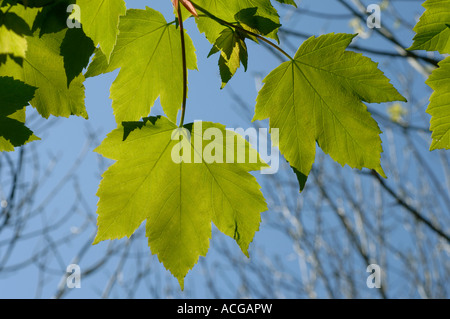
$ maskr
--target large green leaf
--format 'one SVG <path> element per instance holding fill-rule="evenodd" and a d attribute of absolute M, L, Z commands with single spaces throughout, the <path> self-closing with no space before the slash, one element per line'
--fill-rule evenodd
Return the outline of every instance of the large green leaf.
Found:
<path fill-rule="evenodd" d="M 125 15 L 126 11 L 125 0 L 77 0 L 76 2 L 80 7 L 81 21 L 84 32 L 92 39 L 95 45 L 99 44 L 102 51 L 105 55 L 108 61 L 116 43 L 117 36 L 119 32 L 118 28 L 120 15 L 121 16 Z"/>
<path fill-rule="evenodd" d="M 427 111 L 432 117 L 430 122 L 431 126 L 433 140 L 431 145 L 430 150 L 441 149 L 450 149 L 450 57 L 448 57 L 439 63 L 439 68 L 435 69 L 426 82 L 434 91 L 430 99 L 430 103 Z"/>
<path fill-rule="evenodd" d="M 122 126 L 111 132 L 96 151 L 104 156 L 117 161 L 104 173 L 98 192 L 98 231 L 94 244 L 103 240 L 130 237 L 145 219 L 150 249 L 171 273 L 178 279 L 182 288 L 187 273 L 195 264 L 200 256 L 205 256 L 208 250 L 211 233 L 211 220 L 219 230 L 235 239 L 244 253 L 248 256 L 248 247 L 259 227 L 260 221 L 260 213 L 266 210 L 266 204 L 256 179 L 248 172 L 266 167 L 257 154 L 243 138 L 233 132 L 227 131 L 223 125 L 203 122 L 186 125 L 181 129 L 165 117 L 147 119 L 143 122 L 124 122 Z M 252 156 L 257 159 L 253 163 L 249 160 L 244 163 L 238 163 L 237 157 L 240 150 L 246 153 L 248 159 Z M 240 147 L 236 148 L 231 144 L 235 138 Z M 180 145 L 185 161 L 181 163 Z M 213 132 L 213 136 L 203 136 L 207 132 Z M 233 161 L 224 160 L 228 155 Z"/>
<path fill-rule="evenodd" d="M 450 0 L 428 0 L 423 3 L 423 5 L 426 9 L 419 21 L 413 29 L 416 33 L 413 44 L 408 50 L 417 50 L 438 51 L 443 54 L 446 53 L 450 53 Z"/>
<path fill-rule="evenodd" d="M 162 14 L 152 9 L 147 7 L 146 10 L 130 9 L 125 16 L 121 18 L 119 27 L 120 31 L 116 46 L 111 56 L 110 64 L 106 72 L 120 68 L 119 74 L 111 87 L 111 97 L 113 101 L 112 105 L 117 122 L 138 120 L 149 115 L 151 107 L 159 95 L 161 104 L 165 113 L 172 121 L 176 121 L 178 111 L 181 107 L 183 93 L 183 74 L 180 32 L 174 24 L 167 23 Z M 192 70 L 197 68 L 195 49 L 191 40 L 186 33 L 186 49 L 187 67 Z"/>
<path fill-rule="evenodd" d="M 14 151 L 14 147 L 20 146 L 34 140 L 38 140 L 39 138 L 35 136 L 31 130 L 24 125 L 25 119 L 25 108 L 33 97 L 36 89 L 22 82 L 9 77 L 0 77 L 0 151 Z"/>
<path fill-rule="evenodd" d="M 398 100 L 405 100 L 390 83 L 374 62 L 360 54 L 344 51 L 356 35 L 342 34 L 329 34 L 318 37 L 311 37 L 299 48 L 293 60 L 283 63 L 269 74 L 264 80 L 264 85 L 258 96 L 254 120 L 270 119 L 270 127 L 279 129 L 279 149 L 303 180 L 308 176 L 315 158 L 316 143 L 336 161 L 343 165 L 347 164 L 352 167 L 360 169 L 364 167 L 374 169 L 384 176 L 380 161 L 380 156 L 382 151 L 379 126 L 371 117 L 362 101 L 376 103 Z"/>
<path fill-rule="evenodd" d="M 32 36 L 26 36 L 27 43 L 28 47 L 25 58 L 23 58 L 21 65 L 9 57 L 0 68 L 0 76 L 8 76 L 20 80 L 29 85 L 37 88 L 34 98 L 29 102 L 43 117 L 47 118 L 51 115 L 67 117 L 71 115 L 83 116 L 87 118 L 84 102 L 85 95 L 84 90 L 84 76 L 80 74 L 76 76 L 72 74 L 73 79 L 69 86 L 62 52 L 64 52 L 64 48 L 63 43 L 67 33 L 67 28 L 62 29 L 60 28 L 55 29 L 56 32 L 50 32 L 51 28 L 44 33 L 42 32 L 42 28 L 47 28 L 49 22 L 44 19 L 38 19 L 39 9 L 35 9 L 29 8 L 25 9 L 21 6 L 14 6 L 11 11 L 24 18 L 28 25 L 35 23 L 33 27 L 34 31 Z M 60 6 L 52 7 L 55 11 L 59 7 L 58 13 L 61 13 L 64 18 L 65 11 L 60 12 Z"/>

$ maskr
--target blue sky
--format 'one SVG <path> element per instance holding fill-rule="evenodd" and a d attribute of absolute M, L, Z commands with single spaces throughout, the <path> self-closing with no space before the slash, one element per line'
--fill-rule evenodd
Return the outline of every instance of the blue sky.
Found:
<path fill-rule="evenodd" d="M 51 195 L 51 200 L 45 208 L 53 218 L 69 210 L 74 199 L 73 186 L 75 182 L 79 185 L 93 218 L 97 201 L 96 192 L 100 178 L 102 158 L 92 151 L 110 131 L 116 127 L 109 97 L 109 88 L 118 71 L 88 79 L 85 83 L 86 89 L 86 106 L 89 117 L 88 121 L 80 118 L 58 119 L 52 128 L 39 135 L 43 141 L 35 142 L 35 146 L 44 166 L 48 164 L 53 155 L 60 157 L 53 172 L 39 192 L 38 200 Z M 189 96 L 185 123 L 201 120 L 221 123 L 233 128 L 241 127 L 246 128 L 253 126 L 249 119 L 237 114 L 237 107 L 230 94 L 235 93 L 249 106 L 252 114 L 261 79 L 280 63 L 266 48 L 249 43 L 249 65 L 247 73 L 241 67 L 225 89 L 220 90 L 221 83 L 217 63 L 217 55 L 206 59 L 212 45 L 197 30 L 193 19 L 188 20 L 186 28 L 193 41 L 197 51 L 198 71 L 189 72 Z M 354 33 L 347 20 L 325 20 L 304 16 L 292 15 L 289 7 L 283 7 L 277 3 L 284 27 L 306 33 L 318 35 L 330 32 Z M 37 269 L 27 268 L 27 270 L 11 276 L 0 277 L 0 298 L 32 298 L 36 296 Z M 297 267 L 297 261 L 285 258 L 291 254 L 292 246 L 283 236 L 266 226 L 263 219 L 260 231 L 256 234 L 255 243 L 267 251 L 273 251 L 284 257 L 286 267 Z M 82 288 L 71 291 L 66 297 L 73 298 L 97 298 L 112 271 L 107 270 L 82 282 Z M 60 189 L 56 187 L 84 148 L 89 130 L 96 132 L 96 142 L 88 147 L 86 157 L 76 171 L 76 177 L 73 182 Z M 299 6 L 315 11 L 332 14 L 348 13 L 335 0 L 305 0 L 297 2 Z M 126 8 L 144 8 L 146 4 L 162 12 L 168 21 L 173 19 L 172 9 L 170 1 L 145 1 L 129 0 Z M 202 286 L 202 269 L 198 265 L 187 275 L 185 285 L 196 291 L 198 296 L 204 297 Z M 89 233 L 83 238 L 79 238 L 61 252 L 62 263 L 70 264 L 74 254 L 89 238 Z M 107 248 L 108 243 L 101 243 L 90 248 L 80 264 L 82 270 L 90 265 L 93 259 Z M 61 237 L 80 226 L 81 221 L 76 218 L 77 212 L 73 212 L 70 219 L 61 229 Z M 358 44 L 377 49 L 387 47 L 387 43 L 372 36 L 369 40 L 357 39 Z M 51 297 L 60 278 L 51 277 L 40 296 L 44 298 Z M 215 233 L 211 242 L 211 248 L 217 240 L 224 240 L 228 242 L 231 249 L 240 250 L 235 243 L 221 234 Z M 401 91 L 401 87 L 393 75 L 399 70 L 389 68 L 383 69 L 384 65 L 380 57 L 380 66 L 392 80 L 395 86 Z M 11 259 L 19 261 L 25 256 L 33 252 L 33 247 L 22 247 Z M 303 40 L 293 37 L 289 42 L 294 46 L 281 44 L 292 55 Z M 418 14 L 418 6 L 402 5 L 402 15 Z M 410 46 L 413 33 L 401 34 L 405 46 Z M 154 262 L 155 273 L 166 273 L 161 264 Z M 428 90 L 424 84 L 417 80 L 417 89 L 427 94 Z M 218 252 L 213 251 L 205 258 L 218 259 L 223 258 Z M 158 102 L 152 110 L 152 115 L 163 114 Z M 135 296 L 145 298 L 147 294 L 144 288 L 139 288 Z M 146 242 L 141 236 L 139 246 L 143 250 L 148 249 Z M 176 280 L 167 276 L 162 279 L 176 284 Z M 386 106 L 376 106 L 381 112 L 385 112 Z M 175 296 L 183 297 L 182 293 L 174 292 Z M 295 182 L 294 176 L 289 176 L 290 180 Z M 1 241 L 5 234 L 0 234 Z"/>

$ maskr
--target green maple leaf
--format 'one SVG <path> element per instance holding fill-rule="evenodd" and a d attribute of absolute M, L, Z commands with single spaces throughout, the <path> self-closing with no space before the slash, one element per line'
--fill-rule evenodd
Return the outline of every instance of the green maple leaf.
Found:
<path fill-rule="evenodd" d="M 239 22 L 239 28 L 226 28 L 221 31 L 220 35 L 216 40 L 208 56 L 208 57 L 220 51 L 219 67 L 222 84 L 221 89 L 228 83 L 242 63 L 246 72 L 248 63 L 248 50 L 244 39 L 249 38 L 258 43 L 258 40 L 255 36 L 244 33 L 243 29 L 261 35 L 267 35 L 281 26 L 269 19 L 257 15 L 257 8 L 248 8 L 240 11 L 235 15 L 235 19 Z"/>
<path fill-rule="evenodd" d="M 76 3 L 80 6 L 81 12 L 81 19 L 82 27 L 87 36 L 93 40 L 95 46 L 99 44 L 102 51 L 105 55 L 108 61 L 116 43 L 117 36 L 119 32 L 118 28 L 120 15 L 121 16 L 125 15 L 126 11 L 125 0 L 110 0 L 106 1 L 102 0 L 77 0 Z"/>
<path fill-rule="evenodd" d="M 95 151 L 117 161 L 104 174 L 97 194 L 99 198 L 98 209 L 98 232 L 94 242 L 131 236 L 141 223 L 146 220 L 146 232 L 151 250 L 171 273 L 177 278 L 183 288 L 184 278 L 201 256 L 205 256 L 208 250 L 211 233 L 211 221 L 225 234 L 235 239 L 243 252 L 248 256 L 248 247 L 259 227 L 261 214 L 267 207 L 256 179 L 248 172 L 266 167 L 257 154 L 243 138 L 233 132 L 224 144 L 217 136 L 211 141 L 202 138 L 207 129 L 213 130 L 225 138 L 227 134 L 224 125 L 202 122 L 202 128 L 192 124 L 179 128 L 165 117 L 147 119 L 143 122 L 124 122 L 122 126 L 111 132 L 103 142 Z M 258 159 L 253 163 L 237 163 L 238 150 L 228 143 L 235 139 L 241 142 L 239 150 L 244 150 L 248 157 L 254 156 Z M 190 162 L 173 161 L 180 158 L 179 139 L 183 141 L 183 154 Z M 224 163 L 207 160 L 207 156 L 199 156 L 200 152 L 220 157 Z M 226 162 L 223 157 L 230 152 L 232 146 L 234 151 L 233 163 Z"/>
<path fill-rule="evenodd" d="M 110 63 L 106 69 L 105 57 L 98 55 L 98 61 L 102 61 L 101 69 L 96 69 L 95 75 L 121 68 L 118 76 L 111 86 L 111 92 L 110 96 L 113 101 L 112 105 L 117 122 L 138 120 L 149 115 L 151 107 L 159 95 L 161 104 L 165 113 L 172 121 L 176 121 L 177 113 L 181 109 L 183 86 L 183 79 L 180 32 L 175 25 L 166 22 L 162 14 L 148 7 L 144 10 L 131 9 L 121 18 L 119 27 L 120 31 L 115 48 L 111 56 Z M 187 67 L 192 70 L 197 68 L 195 49 L 191 39 L 185 34 Z M 91 67 L 88 72 L 91 77 L 93 72 Z"/>
<path fill-rule="evenodd" d="M 94 53 L 92 60 L 89 64 L 86 73 L 84 74 L 85 78 L 88 78 L 98 76 L 106 72 L 107 74 L 109 65 L 106 57 L 102 51 L 98 48 L 95 48 Z"/>
<path fill-rule="evenodd" d="M 450 53 L 450 0 L 428 0 L 423 3 L 423 5 L 426 9 L 419 21 L 413 29 L 416 33 L 413 44 L 408 50 L 416 50 L 439 51 L 441 54 Z"/>
<path fill-rule="evenodd" d="M 0 77 L 0 99 L 1 103 L 0 108 L 0 151 L 14 151 L 14 147 L 20 146 L 35 140 L 39 140 L 39 138 L 35 136 L 31 130 L 24 125 L 25 121 L 25 108 L 29 101 L 33 98 L 36 88 L 30 86 L 22 82 L 9 77 Z"/>
<path fill-rule="evenodd" d="M 63 57 L 64 61 L 64 67 L 66 71 L 67 81 L 69 85 L 73 79 L 80 75 L 84 68 L 88 66 L 90 58 L 94 52 L 95 48 L 93 43 L 91 39 L 87 37 L 81 28 L 75 28 L 71 29 L 68 29 L 62 42 L 60 48 L 60 52 Z"/>
<path fill-rule="evenodd" d="M 68 86 L 74 78 L 81 74 L 82 71 L 89 63 L 90 58 L 94 51 L 95 47 L 92 41 L 84 32 L 81 28 L 68 28 L 67 21 L 72 18 L 67 11 L 69 5 L 73 4 L 76 0 L 59 0 L 44 6 L 33 19 L 31 15 L 27 19 L 32 26 L 33 32 L 40 37 L 46 34 L 59 34 L 63 35 L 63 39 L 60 45 L 60 54 L 63 58 L 64 62 L 64 66 L 67 78 Z M 21 16 L 30 11 L 28 8 L 25 12 L 21 12 Z"/>
<path fill-rule="evenodd" d="M 87 114 L 84 106 L 84 77 L 80 75 L 73 79 L 69 86 L 67 84 L 67 78 L 63 58 L 60 54 L 60 46 L 64 38 L 62 34 L 47 34 L 41 37 L 35 36 L 27 38 L 29 50 L 26 57 L 23 61 L 23 68 L 10 59 L 0 68 L 0 75 L 12 76 L 17 79 L 19 79 L 30 85 L 38 88 L 34 98 L 30 103 L 43 117 L 47 118 L 51 115 L 67 117 L 71 115 L 77 115 L 87 118 Z"/>
<path fill-rule="evenodd" d="M 257 34 L 264 35 L 268 35 L 278 29 L 281 25 L 268 18 L 262 17 L 258 15 L 258 8 L 254 7 L 255 8 L 247 8 L 242 10 L 235 14 L 235 20 L 238 21 L 240 26 L 247 30 Z M 253 40 L 257 40 L 252 38 Z"/>
<path fill-rule="evenodd" d="M 418 50 L 437 51 L 442 54 L 446 54 L 450 53 L 450 0 L 426 0 L 423 5 L 426 9 L 419 21 L 413 29 L 416 33 L 413 44 L 408 50 Z M 450 105 L 448 95 L 450 84 L 450 76 L 449 57 L 439 63 L 439 68 L 435 69 L 429 77 L 426 82 L 434 91 L 430 99 L 430 104 L 427 111 L 432 117 L 430 123 L 430 129 L 432 132 L 432 142 L 429 150 L 442 149 L 449 149 L 450 145 Z"/>
<path fill-rule="evenodd" d="M 16 14 L 12 12 L 8 12 L 4 13 L 0 9 L 0 55 L 11 55 L 17 58 L 24 58 L 27 50 L 27 42 L 25 36 L 27 35 L 31 35 L 31 31 L 29 25 L 20 17 Z"/>
<path fill-rule="evenodd" d="M 374 62 L 360 54 L 345 50 L 356 35 L 342 34 L 329 34 L 318 37 L 312 37 L 303 43 L 292 60 L 282 64 L 270 73 L 264 80 L 264 85 L 258 95 L 254 120 L 270 119 L 270 127 L 279 129 L 279 149 L 294 169 L 303 187 L 314 161 L 316 143 L 338 163 L 360 169 L 364 167 L 373 169 L 384 176 L 380 161 L 382 151 L 379 126 L 371 117 L 364 102 L 375 103 L 398 100 L 405 100 L 390 83 Z"/>
<path fill-rule="evenodd" d="M 195 3 L 221 19 L 230 23 L 237 22 L 236 15 L 243 10 L 251 8 L 258 8 L 254 18 L 258 17 L 261 19 L 268 20 L 273 24 L 280 26 L 278 13 L 275 8 L 271 5 L 270 0 L 196 0 Z M 196 20 L 199 31 L 205 34 L 206 37 L 213 45 L 216 41 L 219 38 L 223 30 L 227 27 L 205 16 L 200 15 Z M 277 29 L 276 29 L 266 35 L 278 41 L 277 33 Z M 264 34 L 265 30 L 260 30 L 260 34 Z"/>
<path fill-rule="evenodd" d="M 450 101 L 449 97 L 450 87 L 450 58 L 448 57 L 439 63 L 439 68 L 435 69 L 426 82 L 434 91 L 430 99 L 430 103 L 427 111 L 432 117 L 430 123 L 431 124 L 430 128 L 432 131 L 432 143 L 429 150 L 442 149 L 450 149 Z"/>
<path fill-rule="evenodd" d="M 68 78 L 65 67 L 64 58 L 61 54 L 61 47 L 66 36 L 67 28 L 51 33 L 42 33 L 40 24 L 35 24 L 35 29 L 32 36 L 26 36 L 28 48 L 26 55 L 19 65 L 15 60 L 8 58 L 4 64 L 0 67 L 0 76 L 8 76 L 20 80 L 29 85 L 37 88 L 34 97 L 29 103 L 44 117 L 47 118 L 51 115 L 66 117 L 73 115 L 88 117 L 84 105 L 84 77 L 81 73 L 73 79 L 68 86 Z M 39 9 L 35 9 L 29 8 L 25 9 L 21 6 L 14 6 L 12 10 L 25 20 L 30 26 L 38 19 Z"/>
<path fill-rule="evenodd" d="M 222 81 L 221 89 L 228 83 L 239 67 L 241 61 L 246 70 L 248 57 L 247 48 L 245 42 L 246 37 L 258 42 L 257 38 L 251 35 L 245 34 L 238 29 L 243 29 L 256 34 L 263 35 L 278 40 L 277 31 L 280 26 L 278 13 L 272 6 L 269 0 L 241 0 L 225 1 L 221 0 L 203 1 L 196 1 L 204 10 L 229 23 L 236 25 L 236 29 L 220 23 L 214 19 L 205 15 L 199 15 L 196 19 L 199 30 L 204 33 L 207 38 L 213 45 L 212 49 L 209 56 L 221 50 L 221 55 L 219 59 L 219 68 Z"/>
<path fill-rule="evenodd" d="M 219 68 L 222 81 L 222 88 L 227 84 L 240 66 L 241 61 L 246 71 L 247 67 L 248 57 L 247 47 L 245 43 L 245 38 L 239 31 L 228 28 L 223 30 L 220 36 L 216 41 L 208 56 L 208 57 L 220 51 L 221 52 L 219 60 Z"/>

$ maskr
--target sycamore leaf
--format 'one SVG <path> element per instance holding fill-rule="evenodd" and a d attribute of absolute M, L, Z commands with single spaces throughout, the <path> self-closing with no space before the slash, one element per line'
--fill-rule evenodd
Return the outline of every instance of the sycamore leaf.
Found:
<path fill-rule="evenodd" d="M 16 14 L 12 12 L 8 12 L 4 13 L 0 9 L 0 55 L 11 55 L 17 58 L 24 58 L 27 50 L 27 42 L 25 36 L 27 35 L 31 35 L 31 31 L 29 25 L 20 17 Z"/>
<path fill-rule="evenodd" d="M 278 40 L 277 31 L 280 26 L 278 13 L 272 6 L 269 0 L 233 0 L 229 1 L 217 0 L 197 0 L 196 3 L 208 12 L 227 22 L 236 24 L 243 29 Z M 257 42 L 256 37 L 244 35 L 237 30 L 234 30 L 204 15 L 200 15 L 196 20 L 199 29 L 214 46 L 209 55 L 222 50 L 219 60 L 219 67 L 222 83 L 221 89 L 225 86 L 235 73 L 241 61 L 246 70 L 247 58 L 248 54 L 245 39 L 247 37 Z"/>
<path fill-rule="evenodd" d="M 110 96 L 113 101 L 112 105 L 117 122 L 138 120 L 149 115 L 151 107 L 159 95 L 161 104 L 165 113 L 172 121 L 176 121 L 177 114 L 182 105 L 183 78 L 180 33 L 175 25 L 167 23 L 162 14 L 148 7 L 144 10 L 131 9 L 121 18 L 119 27 L 120 31 L 115 48 L 111 56 L 110 64 L 105 72 L 111 71 L 120 68 L 120 72 L 111 87 L 111 92 Z M 192 70 L 197 68 L 195 49 L 191 39 L 185 34 L 187 67 Z"/>
<path fill-rule="evenodd" d="M 430 129 L 432 132 L 432 142 L 429 150 L 450 149 L 450 105 L 449 101 L 450 75 L 450 60 L 448 57 L 439 63 L 439 68 L 435 69 L 429 77 L 426 82 L 434 91 L 430 99 L 430 103 L 427 111 L 432 117 L 430 123 Z M 413 44 L 408 50 L 416 50 L 437 51 L 442 54 L 450 54 L 450 0 L 427 0 L 422 4 L 426 9 L 419 21 L 413 29 L 416 33 Z"/>
<path fill-rule="evenodd" d="M 431 124 L 430 128 L 432 132 L 432 139 L 433 139 L 430 150 L 441 149 L 450 149 L 450 57 L 448 57 L 439 63 L 439 68 L 435 69 L 426 82 L 434 91 L 431 96 L 429 105 L 427 111 L 432 117 L 430 123 Z"/>
<path fill-rule="evenodd" d="M 67 82 L 70 86 L 71 81 L 78 76 L 89 63 L 90 58 L 93 53 L 95 48 L 93 43 L 91 39 L 86 36 L 81 28 L 75 28 L 71 29 L 68 29 L 62 43 L 61 42 L 60 50 L 64 60 L 64 67 L 66 71 Z"/>
<path fill-rule="evenodd" d="M 27 43 L 25 37 L 22 36 L 16 33 L 12 30 L 10 30 L 4 25 L 0 23 L 0 54 L 5 55 L 10 54 L 16 57 L 21 57 L 21 58 L 25 57 L 25 53 L 27 49 Z M 0 13 L 1 15 L 1 10 Z"/>
<path fill-rule="evenodd" d="M 196 0 L 195 3 L 221 19 L 230 23 L 237 22 L 235 15 L 242 10 L 252 8 L 257 8 L 256 15 L 253 16 L 253 19 L 259 18 L 269 20 L 274 24 L 279 26 L 279 17 L 277 11 L 271 4 L 270 0 Z M 197 25 L 200 32 L 205 33 L 206 38 L 213 44 L 214 44 L 223 31 L 227 27 L 205 16 L 200 15 L 196 20 Z M 268 34 L 267 36 L 278 41 L 277 28 Z M 264 34 L 262 29 L 259 33 Z"/>
<path fill-rule="evenodd" d="M 25 108 L 29 101 L 33 98 L 36 88 L 14 79 L 10 77 L 0 77 L 0 101 L 2 101 L 0 108 L 0 151 L 14 151 L 14 147 L 20 146 L 34 140 L 40 139 L 34 135 L 33 132 L 24 125 L 25 119 Z"/>
<path fill-rule="evenodd" d="M 264 80 L 264 85 L 258 95 L 255 115 L 253 120 L 261 120 L 270 118 L 270 127 L 279 129 L 279 149 L 291 166 L 301 173 L 299 181 L 303 184 L 311 169 L 315 158 L 316 143 L 338 163 L 360 169 L 364 167 L 373 169 L 384 176 L 380 161 L 382 151 L 379 127 L 370 115 L 362 101 L 372 103 L 378 103 L 397 100 L 405 100 L 390 83 L 374 62 L 360 54 L 345 50 L 356 35 L 342 34 L 329 34 L 318 37 L 312 37 L 303 43 L 292 60 L 282 64 L 270 73 Z"/>
<path fill-rule="evenodd" d="M 95 48 L 94 44 L 91 39 L 87 37 L 82 28 L 68 28 L 67 21 L 72 18 L 67 11 L 69 5 L 75 3 L 75 0 L 60 0 L 48 5 L 37 13 L 35 20 L 28 18 L 32 25 L 33 32 L 41 37 L 45 34 L 64 34 L 63 40 L 60 46 L 60 53 L 63 58 L 65 71 L 66 71 L 67 83 L 69 85 L 73 79 L 79 75 L 85 67 L 89 64 L 89 60 Z"/>
<path fill-rule="evenodd" d="M 102 51 L 98 48 L 95 48 L 94 52 L 94 56 L 92 60 L 89 64 L 86 73 L 84 74 L 85 78 L 94 77 L 102 74 L 107 72 L 109 65 L 106 57 Z"/>
<path fill-rule="evenodd" d="M 222 81 L 222 89 L 224 87 L 236 72 L 242 62 L 246 71 L 247 68 L 248 56 L 247 47 L 245 43 L 245 38 L 239 31 L 228 28 L 223 30 L 220 36 L 216 41 L 208 56 L 208 57 L 220 51 L 221 52 L 219 60 L 219 68 Z"/>
<path fill-rule="evenodd" d="M 51 115 L 66 117 L 73 115 L 82 116 L 87 118 L 84 102 L 85 95 L 84 90 L 84 77 L 81 73 L 73 79 L 68 86 L 67 75 L 64 63 L 64 58 L 61 54 L 61 47 L 66 36 L 67 28 L 57 32 L 41 34 L 41 24 L 35 24 L 35 30 L 32 36 L 26 36 L 28 47 L 26 56 L 20 65 L 10 58 L 0 67 L 0 76 L 8 76 L 24 82 L 29 85 L 37 88 L 34 97 L 29 103 L 44 117 L 47 118 Z M 39 11 L 31 8 L 25 9 L 21 6 L 14 6 L 12 10 L 25 19 L 28 24 L 32 24 Z"/>
<path fill-rule="evenodd" d="M 28 103 L 33 97 L 35 93 L 36 88 L 28 85 L 20 81 L 14 79 L 10 77 L 0 77 L 0 101 L 2 102 L 0 105 L 0 116 L 5 116 L 10 115 L 28 105 Z"/>
<path fill-rule="evenodd" d="M 222 82 L 221 89 L 225 87 L 225 86 L 235 74 L 241 63 L 242 63 L 246 72 L 248 61 L 248 53 L 245 39 L 249 38 L 254 41 L 258 42 L 257 38 L 244 33 L 238 29 L 229 28 L 225 28 L 220 34 L 209 54 L 208 57 L 220 51 L 219 65 L 219 69 Z M 239 22 L 239 27 L 257 34 L 267 35 L 282 26 L 269 19 L 256 15 L 258 8 L 247 8 L 236 13 L 235 20 Z"/>
<path fill-rule="evenodd" d="M 63 30 L 67 29 L 67 20 L 70 16 L 67 10 L 68 6 L 74 3 L 76 0 L 59 0 L 54 2 L 39 9 L 35 19 L 33 20 L 27 20 L 32 22 L 32 29 L 33 33 L 39 30 L 39 35 L 41 36 L 47 33 L 57 33 Z M 28 7 L 25 12 L 30 10 Z M 20 15 L 23 16 L 23 13 Z"/>
<path fill-rule="evenodd" d="M 29 50 L 26 57 L 23 61 L 23 68 L 10 59 L 0 68 L 0 75 L 12 76 L 17 79 L 21 80 L 28 84 L 38 88 L 34 98 L 30 103 L 43 117 L 47 118 L 51 115 L 67 117 L 73 115 L 87 117 L 84 105 L 84 77 L 81 75 L 77 76 L 68 87 L 66 73 L 63 58 L 60 54 L 60 46 L 64 38 L 62 34 L 46 34 L 41 37 L 36 36 L 27 38 Z"/>
<path fill-rule="evenodd" d="M 270 19 L 263 17 L 257 15 L 258 8 L 254 8 L 247 8 L 240 11 L 235 14 L 235 20 L 239 22 L 239 25 L 245 29 L 257 34 L 263 35 L 267 35 L 282 26 Z"/>
<path fill-rule="evenodd" d="M 426 10 L 421 17 L 419 21 L 413 29 L 416 33 L 413 44 L 408 50 L 416 50 L 437 51 L 441 53 L 441 54 L 450 53 L 450 0 L 428 0 L 423 3 L 423 6 Z"/>
<path fill-rule="evenodd" d="M 178 280 L 182 288 L 185 276 L 198 260 L 200 256 L 205 256 L 208 250 L 211 233 L 211 221 L 225 234 L 235 239 L 243 252 L 248 256 L 248 247 L 260 225 L 260 213 L 268 209 L 256 179 L 249 172 L 269 166 L 262 162 L 254 149 L 239 135 L 225 129 L 224 125 L 202 122 L 198 122 L 179 128 L 174 123 L 163 117 L 146 119 L 142 122 L 124 122 L 122 126 L 112 131 L 95 151 L 117 161 L 104 174 L 97 194 L 99 198 L 98 209 L 98 230 L 94 244 L 104 240 L 131 236 L 141 223 L 146 219 L 146 232 L 151 251 Z M 257 158 L 252 164 L 250 160 L 238 164 L 237 153 L 244 151 L 249 158 Z M 225 156 L 231 156 L 233 161 L 225 160 Z M 232 144 L 236 140 L 237 148 Z"/>
<path fill-rule="evenodd" d="M 77 0 L 76 3 L 80 6 L 81 12 L 80 11 L 82 27 L 87 36 L 93 40 L 95 47 L 99 44 L 102 51 L 105 55 L 108 62 L 116 42 L 117 36 L 119 32 L 118 28 L 120 15 L 121 16 L 125 15 L 126 11 L 125 0 L 110 0 L 106 1 L 102 0 Z"/>

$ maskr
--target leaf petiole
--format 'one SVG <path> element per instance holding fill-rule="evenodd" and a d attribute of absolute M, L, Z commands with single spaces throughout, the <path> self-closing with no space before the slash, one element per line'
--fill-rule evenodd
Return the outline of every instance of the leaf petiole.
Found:
<path fill-rule="evenodd" d="M 179 127 L 182 127 L 184 123 L 186 109 L 187 93 L 187 73 L 186 50 L 185 43 L 184 30 L 183 21 L 181 9 L 181 6 L 178 6 L 177 9 L 178 17 L 178 21 L 180 30 L 182 54 L 183 79 L 183 98 L 181 112 L 181 117 Z"/>

